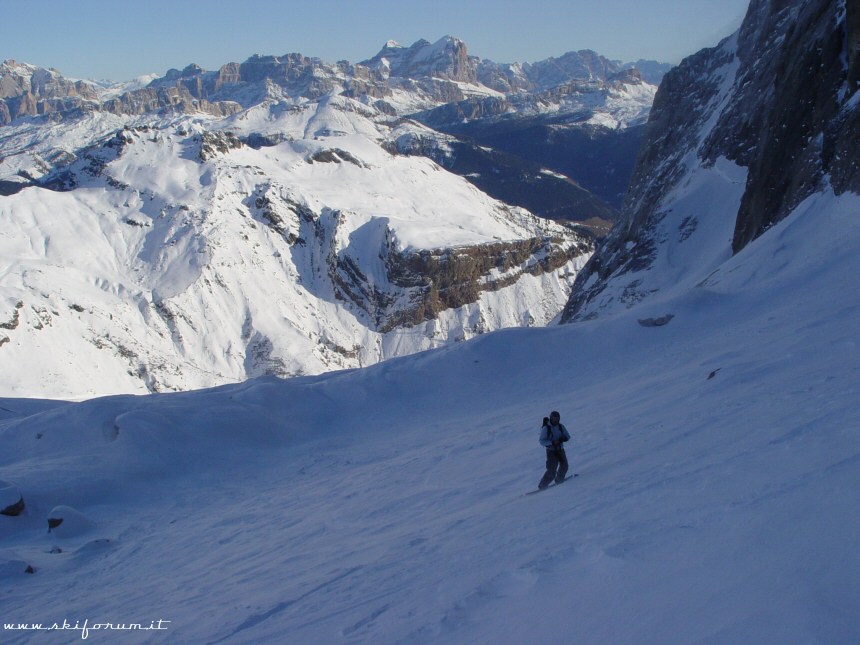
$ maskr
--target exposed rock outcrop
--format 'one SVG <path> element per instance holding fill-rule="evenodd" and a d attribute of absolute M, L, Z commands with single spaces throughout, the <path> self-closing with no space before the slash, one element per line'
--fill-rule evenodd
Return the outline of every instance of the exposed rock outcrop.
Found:
<path fill-rule="evenodd" d="M 366 313 L 374 329 L 381 333 L 418 324 L 438 318 L 440 313 L 477 302 L 482 293 L 497 291 L 519 282 L 526 274 L 534 276 L 555 272 L 579 258 L 582 265 L 593 249 L 591 238 L 570 228 L 553 225 L 555 235 L 431 250 L 399 250 L 393 240 L 392 233 L 383 220 L 368 223 L 380 230 L 380 247 L 372 252 L 378 256 L 378 265 L 374 266 L 354 256 L 351 249 L 338 243 L 347 213 L 326 209 L 318 215 L 290 200 L 283 189 L 266 189 L 264 199 L 258 203 L 267 212 L 287 213 L 278 219 L 298 226 L 302 245 L 313 242 L 315 248 L 301 251 L 316 260 L 318 268 L 326 271 L 336 299 L 347 302 Z"/>
<path fill-rule="evenodd" d="M 77 510 L 69 506 L 61 505 L 53 508 L 48 514 L 47 519 L 48 531 L 59 538 L 69 538 L 78 537 L 85 534 L 93 528 L 95 524 L 89 517 Z"/>
<path fill-rule="evenodd" d="M 22 494 L 18 487 L 8 482 L 0 480 L 0 515 L 13 516 L 17 516 L 24 512 L 25 506 L 25 502 Z"/>
<path fill-rule="evenodd" d="M 127 92 L 118 97 L 102 102 L 94 85 L 85 81 L 73 81 L 65 78 L 56 70 L 49 70 L 10 60 L 0 64 L 0 125 L 4 125 L 19 117 L 55 115 L 62 117 L 78 115 L 86 111 L 101 110 L 116 114 L 142 114 L 169 110 L 181 112 L 202 112 L 224 117 L 239 110 L 239 106 L 233 102 L 211 102 L 205 99 L 201 78 L 204 71 L 196 66 L 190 66 L 183 71 L 172 76 L 168 73 L 173 85 L 166 84 Z"/>
<path fill-rule="evenodd" d="M 555 271 L 569 262 L 590 252 L 591 248 L 585 237 L 575 243 L 565 245 L 563 239 L 534 238 L 513 242 L 505 242 L 452 249 L 411 253 L 393 253 L 388 256 L 387 266 L 389 279 L 392 284 L 412 292 L 409 306 L 396 311 L 377 314 L 382 332 L 396 327 L 413 325 L 436 318 L 440 312 L 476 302 L 483 291 L 495 291 L 515 283 L 526 273 L 536 275 Z"/>
<path fill-rule="evenodd" d="M 42 115 L 91 108 L 98 103 L 98 94 L 91 84 L 83 81 L 74 81 L 64 78 L 58 71 L 45 69 L 11 60 L 7 60 L 0 64 L 0 119 L 0 125 L 4 125 L 19 117 Z"/>
<path fill-rule="evenodd" d="M 242 109 L 238 103 L 230 101 L 212 102 L 198 97 L 185 85 L 181 83 L 173 87 L 150 87 L 126 93 L 117 98 L 106 101 L 101 105 L 101 109 L 111 113 L 137 115 L 158 112 L 172 111 L 179 113 L 191 113 L 200 112 L 220 116 L 228 116 L 237 112 Z"/>
<path fill-rule="evenodd" d="M 232 150 L 241 148 L 244 144 L 236 135 L 230 132 L 207 132 L 200 134 L 200 146 L 199 159 L 204 162 L 220 154 L 226 154 Z"/>

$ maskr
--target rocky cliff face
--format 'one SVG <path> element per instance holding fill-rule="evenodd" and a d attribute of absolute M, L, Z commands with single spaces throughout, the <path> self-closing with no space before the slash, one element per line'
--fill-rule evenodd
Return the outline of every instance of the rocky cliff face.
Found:
<path fill-rule="evenodd" d="M 737 55 L 740 65 L 734 92 L 719 121 L 702 148 L 703 159 L 710 163 L 720 154 L 750 169 L 733 237 L 733 250 L 737 252 L 788 213 L 809 195 L 820 189 L 823 181 L 829 176 L 837 193 L 860 190 L 860 169 L 858 163 L 860 112 L 843 108 L 856 91 L 860 64 L 857 47 L 860 36 L 860 9 L 857 2 L 831 1 L 783 2 L 753 2 L 739 35 Z"/>
<path fill-rule="evenodd" d="M 670 286 L 667 277 L 681 278 L 714 269 L 726 254 L 737 253 L 815 192 L 831 188 L 837 193 L 860 190 L 860 111 L 858 107 L 858 44 L 860 25 L 856 3 L 828 0 L 793 1 L 753 0 L 739 32 L 719 45 L 690 57 L 665 77 L 654 102 L 642 148 L 623 209 L 623 218 L 579 277 L 563 320 L 589 318 L 618 306 L 631 306 Z M 688 252 L 697 246 L 705 255 Z"/>
<path fill-rule="evenodd" d="M 117 98 L 108 100 L 101 104 L 101 109 L 107 112 L 118 115 L 141 115 L 153 113 L 173 112 L 183 114 L 192 114 L 197 112 L 219 116 L 228 116 L 241 110 L 241 106 L 237 103 L 230 101 L 220 101 L 212 102 L 198 97 L 186 87 L 181 84 L 173 87 L 152 87 L 128 92 Z"/>
<path fill-rule="evenodd" d="M 292 53 L 279 56 L 267 56 L 255 55 L 240 63 L 227 63 L 217 71 L 206 71 L 196 65 L 190 65 L 182 70 L 171 69 L 163 77 L 155 80 L 150 84 L 150 88 L 182 88 L 195 98 L 210 101 L 232 101 L 248 107 L 266 96 L 266 87 L 271 84 L 291 96 L 317 99 L 333 91 L 341 90 L 344 82 L 349 78 L 369 85 L 381 81 L 365 68 L 344 63 L 330 65 L 317 58 L 310 58 L 297 53 Z"/>
<path fill-rule="evenodd" d="M 388 76 L 408 78 L 432 77 L 467 83 L 476 83 L 478 79 L 477 70 L 477 59 L 469 56 L 466 45 L 459 39 L 447 36 L 434 43 L 421 39 L 409 47 L 404 47 L 390 40 L 377 55 L 361 64 Z"/>
<path fill-rule="evenodd" d="M 7 125 L 19 117 L 32 116 L 50 116 L 58 118 L 74 118 L 88 112 L 97 110 L 119 115 L 136 115 L 162 112 L 187 113 L 199 112 L 226 117 L 242 108 L 233 101 L 211 102 L 206 99 L 200 79 L 203 72 L 199 67 L 191 66 L 173 78 L 171 83 L 156 83 L 146 88 L 128 91 L 115 98 L 102 100 L 98 89 L 94 84 L 84 81 L 73 81 L 66 79 L 58 72 L 12 61 L 6 61 L 0 65 L 0 125 Z"/>
<path fill-rule="evenodd" d="M 95 107 L 98 103 L 98 94 L 91 84 L 81 81 L 73 81 L 66 79 L 56 70 L 49 70 L 11 60 L 7 60 L 0 64 L 0 125 L 4 125 L 21 116 L 56 114 Z"/>
<path fill-rule="evenodd" d="M 534 276 L 549 275 L 587 256 L 592 248 L 587 238 L 567 235 L 563 237 L 536 237 L 510 242 L 502 242 L 450 249 L 390 254 L 386 263 L 388 279 L 398 292 L 390 301 L 396 301 L 406 295 L 407 306 L 393 312 L 382 309 L 375 315 L 381 331 L 386 332 L 404 325 L 411 326 L 438 318 L 441 312 L 476 303 L 483 292 L 495 292 L 515 284 L 526 274 Z"/>

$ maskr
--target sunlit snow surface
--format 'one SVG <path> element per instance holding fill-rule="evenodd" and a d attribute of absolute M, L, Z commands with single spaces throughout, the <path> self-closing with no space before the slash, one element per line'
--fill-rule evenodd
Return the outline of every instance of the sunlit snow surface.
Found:
<path fill-rule="evenodd" d="M 0 400 L 0 479 L 18 486 L 28 504 L 23 517 L 0 517 L 0 603 L 3 623 L 167 623 L 165 632 L 89 632 L 93 642 L 163 643 L 850 643 L 860 634 L 860 561 L 855 550 L 860 528 L 860 438 L 857 276 L 860 272 L 860 197 L 825 193 L 814 196 L 735 257 L 721 259 L 708 278 L 597 321 L 544 329 L 514 329 L 360 370 L 282 381 L 270 377 L 208 391 L 141 397 L 114 397 L 71 405 Z M 567 450 L 577 479 L 529 498 L 543 470 L 543 451 L 537 442 L 539 421 L 556 408 L 574 437 Z M 78 642 L 81 632 L 41 633 L 3 629 L 2 643 Z M 83 514 L 65 538 L 62 525 L 48 534 L 46 518 L 60 504 Z M 636 320 L 671 314 L 675 317 L 663 327 L 643 327 Z"/>

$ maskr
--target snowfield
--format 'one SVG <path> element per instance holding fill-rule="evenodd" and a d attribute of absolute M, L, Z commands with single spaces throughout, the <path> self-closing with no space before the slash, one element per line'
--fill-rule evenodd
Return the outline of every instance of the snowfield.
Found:
<path fill-rule="evenodd" d="M 28 506 L 20 517 L 0 516 L 0 601 L 4 643 L 73 643 L 88 620 L 88 640 L 109 643 L 758 643 L 851 643 L 860 635 L 860 563 L 855 546 L 860 530 L 860 432 L 857 276 L 860 272 L 860 196 L 818 194 L 697 284 L 685 284 L 611 317 L 559 327 L 500 331 L 458 344 L 361 369 L 286 380 L 267 377 L 205 391 L 96 399 L 81 403 L 0 400 L 0 480 L 20 491 Z M 543 451 L 537 442 L 540 419 L 556 408 L 574 437 L 567 451 L 576 480 L 531 497 L 543 469 Z M 103 623 L 156 625 L 161 631 L 111 631 Z M 48 635 L 31 628 L 65 622 L 73 628 Z M 672 314 L 668 325 L 648 327 L 639 322 Z M 65 520 L 48 533 L 48 518 Z"/>

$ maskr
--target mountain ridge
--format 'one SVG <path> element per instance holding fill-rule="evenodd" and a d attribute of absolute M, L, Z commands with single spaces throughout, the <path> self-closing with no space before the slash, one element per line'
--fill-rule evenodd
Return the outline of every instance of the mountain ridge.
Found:
<path fill-rule="evenodd" d="M 354 65 L 345 60 L 332 64 L 296 53 L 278 56 L 255 54 L 241 63 L 229 62 L 210 72 L 193 63 L 158 76 L 112 85 L 81 82 L 85 97 L 74 89 L 78 85 L 63 81 L 54 85 L 68 88 L 64 97 L 41 96 L 42 85 L 30 83 L 34 74 L 52 74 L 60 80 L 59 72 L 38 71 L 33 65 L 0 64 L 0 95 L 0 125 L 25 116 L 50 121 L 80 118 L 95 109 L 120 116 L 199 114 L 226 117 L 267 101 L 317 101 L 334 94 L 354 98 L 391 119 L 415 119 L 455 135 L 459 140 L 456 147 L 471 163 L 455 163 L 459 155 L 446 146 L 446 168 L 468 179 L 490 194 L 554 219 L 595 222 L 593 229 L 599 236 L 617 216 L 621 192 L 629 178 L 633 154 L 656 89 L 629 65 L 610 60 L 586 49 L 530 64 L 500 64 L 468 54 L 465 42 L 447 35 L 434 43 L 422 39 L 406 48 L 390 40 L 375 57 Z M 465 124 L 495 123 L 497 127 L 520 126 L 510 120 L 542 118 L 546 151 L 527 146 L 507 146 L 494 159 L 481 159 L 480 168 L 473 167 L 488 144 L 473 132 L 455 131 Z M 564 164 L 558 152 L 583 148 L 588 159 L 599 158 L 604 143 L 616 150 L 595 173 L 591 164 Z M 537 199 L 510 189 L 510 180 L 494 176 L 498 171 L 507 176 L 521 176 L 525 183 L 544 183 Z M 27 184 L 14 176 L 0 176 L 0 194 L 7 194 Z M 522 169 L 536 162 L 555 174 L 542 173 L 540 167 L 522 173 Z M 669 66 L 654 63 L 649 69 L 652 74 Z M 383 53 L 394 59 L 394 69 Z M 615 139 L 632 142 L 616 145 Z M 571 181 L 555 181 L 562 175 Z M 442 158 L 434 151 L 434 161 Z"/>

